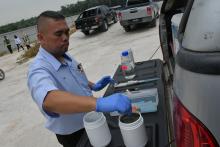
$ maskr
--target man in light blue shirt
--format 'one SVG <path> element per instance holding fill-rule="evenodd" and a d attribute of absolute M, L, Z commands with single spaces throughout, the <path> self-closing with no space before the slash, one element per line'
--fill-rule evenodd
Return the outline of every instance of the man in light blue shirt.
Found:
<path fill-rule="evenodd" d="M 33 99 L 38 106 L 41 112 L 45 117 L 47 121 L 45 125 L 49 130 L 55 133 L 59 142 L 65 147 L 72 147 L 76 145 L 83 131 L 83 117 L 85 112 L 93 111 L 102 112 L 107 112 L 118 111 L 121 113 L 131 113 L 131 102 L 125 95 L 119 94 L 114 94 L 104 98 L 96 98 L 92 96 L 92 91 L 90 90 L 96 91 L 100 90 L 113 80 L 109 76 L 105 76 L 95 84 L 89 81 L 88 80 L 80 64 L 72 58 L 66 53 L 69 45 L 69 29 L 66 23 L 64 16 L 54 11 L 45 11 L 39 15 L 37 21 L 38 39 L 41 45 L 39 51 L 32 64 L 30 65 L 28 73 L 28 87 L 31 93 Z"/>

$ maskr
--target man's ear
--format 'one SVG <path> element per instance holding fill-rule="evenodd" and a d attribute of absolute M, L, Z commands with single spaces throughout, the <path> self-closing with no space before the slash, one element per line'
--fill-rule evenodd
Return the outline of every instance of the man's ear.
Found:
<path fill-rule="evenodd" d="M 42 32 L 38 32 L 37 35 L 38 42 L 42 45 L 43 43 L 44 45 L 45 40 L 46 42 L 44 34 Z"/>
<path fill-rule="evenodd" d="M 38 32 L 37 36 L 39 43 L 43 43 L 44 41 L 44 37 L 42 33 Z"/>

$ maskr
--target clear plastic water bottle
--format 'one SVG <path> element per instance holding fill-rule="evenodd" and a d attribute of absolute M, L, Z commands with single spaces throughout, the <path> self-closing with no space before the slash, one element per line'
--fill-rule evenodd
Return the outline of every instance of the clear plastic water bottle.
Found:
<path fill-rule="evenodd" d="M 126 79 L 133 79 L 135 76 L 134 64 L 131 58 L 131 56 L 130 56 L 128 51 L 123 51 L 121 55 L 121 68 L 123 75 L 125 78 Z"/>
<path fill-rule="evenodd" d="M 133 66 L 134 69 L 135 67 L 135 63 L 133 53 L 131 49 L 131 48 L 127 50 L 128 52 L 128 54 Z"/>

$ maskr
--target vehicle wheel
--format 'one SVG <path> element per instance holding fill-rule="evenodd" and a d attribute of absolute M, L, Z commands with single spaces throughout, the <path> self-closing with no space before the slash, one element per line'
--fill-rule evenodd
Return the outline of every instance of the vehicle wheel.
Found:
<path fill-rule="evenodd" d="M 130 32 L 131 31 L 131 27 L 129 26 L 124 26 L 124 30 L 127 32 Z"/>
<path fill-rule="evenodd" d="M 159 12 L 157 12 L 156 17 L 158 20 L 159 16 Z"/>
<path fill-rule="evenodd" d="M 83 31 L 84 35 L 88 36 L 90 34 L 89 30 L 87 31 Z"/>
<path fill-rule="evenodd" d="M 118 21 L 116 16 L 115 15 L 113 22 L 116 23 L 118 22 L 116 21 Z"/>
<path fill-rule="evenodd" d="M 108 29 L 108 25 L 106 21 L 104 21 L 101 27 L 101 31 L 104 32 L 106 32 Z"/>
<path fill-rule="evenodd" d="M 151 23 L 150 26 L 152 27 L 156 27 L 156 18 L 154 18 Z"/>
<path fill-rule="evenodd" d="M 0 69 L 0 80 L 3 80 L 5 78 L 5 74 L 3 70 Z"/>

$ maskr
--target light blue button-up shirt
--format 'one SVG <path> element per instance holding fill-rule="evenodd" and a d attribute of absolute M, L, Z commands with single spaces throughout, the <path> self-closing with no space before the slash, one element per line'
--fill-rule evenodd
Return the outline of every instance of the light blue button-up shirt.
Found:
<path fill-rule="evenodd" d="M 53 132 L 57 134 L 65 135 L 70 134 L 83 128 L 83 119 L 84 113 L 70 114 L 65 115 L 61 114 L 50 113 L 43 110 L 43 103 L 46 96 L 49 91 L 56 90 L 61 90 L 66 91 L 72 93 L 76 95 L 87 96 L 92 96 L 92 92 L 88 86 L 88 81 L 85 73 L 81 71 L 78 67 L 78 63 L 72 58 L 65 53 L 64 58 L 65 63 L 60 63 L 57 59 L 44 49 L 40 47 L 39 51 L 32 64 L 30 65 L 28 73 L 28 87 L 31 93 L 33 99 L 38 106 L 40 110 L 47 120 L 45 126 L 47 128 Z"/>

